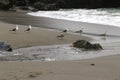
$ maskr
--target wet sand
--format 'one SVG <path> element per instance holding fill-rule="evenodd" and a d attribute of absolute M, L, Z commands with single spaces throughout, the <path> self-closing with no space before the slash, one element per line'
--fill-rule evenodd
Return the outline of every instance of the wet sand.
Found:
<path fill-rule="evenodd" d="M 81 29 L 81 27 L 85 29 L 83 29 L 84 33 L 97 34 L 102 34 L 106 32 L 107 32 L 107 34 L 111 35 L 115 35 L 120 36 L 120 28 L 118 27 L 105 25 L 101 25 L 89 23 L 83 22 L 71 21 L 56 19 L 44 17 L 38 17 L 27 15 L 27 13 L 13 12 L 0 12 L 0 20 L 3 21 L 10 23 L 16 24 L 29 25 L 29 24 L 37 27 L 48 28 L 52 29 L 63 30 L 67 28 L 71 31 L 73 32 L 77 31 Z"/>
<path fill-rule="evenodd" d="M 73 79 L 78 80 L 120 80 L 120 69 L 119 71 L 120 66 L 119 62 L 120 58 L 120 55 L 115 55 L 117 56 L 109 56 L 100 58 L 84 60 L 76 61 L 69 61 L 51 62 L 38 62 L 40 61 L 33 62 L 29 61 L 25 62 L 0 62 L 0 80 L 75 80 Z"/>
<path fill-rule="evenodd" d="M 71 34 L 69 33 L 65 34 L 65 38 L 64 36 L 63 40 L 58 39 L 56 36 L 61 34 L 59 33 L 62 31 L 57 31 L 49 29 L 46 29 L 35 27 L 34 26 L 30 32 L 25 32 L 25 29 L 26 31 L 28 24 L 27 26 L 21 25 L 19 25 L 19 30 L 15 32 L 11 31 L 8 30 L 10 30 L 14 28 L 15 28 L 16 25 L 15 24 L 11 24 L 0 22 L 0 39 L 1 43 L 2 41 L 7 43 L 11 45 L 14 49 L 18 48 L 29 47 L 33 46 L 46 45 L 62 44 L 68 44 L 68 43 L 70 44 L 75 41 L 79 39 L 82 39 L 91 40 L 90 38 L 86 36 L 86 37 L 84 36 Z"/>

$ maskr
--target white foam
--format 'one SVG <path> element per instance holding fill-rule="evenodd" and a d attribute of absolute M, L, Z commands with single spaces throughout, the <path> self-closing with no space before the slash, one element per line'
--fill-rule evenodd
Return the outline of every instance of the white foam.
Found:
<path fill-rule="evenodd" d="M 87 59 L 99 57 L 103 56 L 114 55 L 120 54 L 119 51 L 120 53 L 120 46 L 119 48 L 120 43 L 116 42 L 118 43 L 111 43 L 113 44 L 107 43 L 103 45 L 104 50 L 92 51 L 83 51 L 80 49 L 75 48 L 71 47 L 70 48 L 70 44 L 66 45 L 57 45 L 43 46 L 39 46 L 33 47 L 23 48 L 17 49 L 12 52 L 1 52 L 0 55 L 0 60 L 9 60 L 7 61 L 16 60 L 33 60 L 37 61 L 35 60 L 44 61 L 54 61 L 69 60 L 74 60 Z"/>
<path fill-rule="evenodd" d="M 112 55 L 120 54 L 119 51 L 120 51 L 120 47 L 118 45 L 120 44 L 116 43 L 113 43 L 115 44 L 109 44 L 109 46 L 104 45 L 103 48 L 104 46 L 104 50 L 96 51 L 83 51 L 79 49 L 71 47 L 68 46 L 70 45 L 59 45 L 47 46 L 43 46 L 33 47 L 25 48 L 17 49 L 16 52 L 20 52 L 23 56 L 28 56 L 26 57 L 32 58 L 34 54 L 36 56 L 33 58 L 43 61 L 48 61 L 63 60 L 75 60 L 86 59 L 98 57 Z M 111 47 L 113 46 L 116 48 Z"/>
<path fill-rule="evenodd" d="M 111 25 L 115 26 L 120 27 L 120 10 L 108 9 L 110 10 L 102 9 L 89 9 L 91 10 L 83 9 L 71 9 L 73 10 L 68 10 L 52 11 L 41 11 L 28 13 L 28 15 L 36 16 L 49 17 L 51 18 L 62 19 L 76 21 L 80 21 L 94 23 L 102 24 Z"/>

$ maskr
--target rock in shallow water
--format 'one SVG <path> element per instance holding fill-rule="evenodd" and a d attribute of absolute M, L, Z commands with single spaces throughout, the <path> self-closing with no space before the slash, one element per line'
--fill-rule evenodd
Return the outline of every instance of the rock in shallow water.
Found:
<path fill-rule="evenodd" d="M 12 51 L 12 49 L 11 45 L 7 44 L 3 43 L 5 42 L 0 42 L 0 51 Z"/>
<path fill-rule="evenodd" d="M 89 41 L 83 40 L 77 40 L 77 41 L 73 43 L 73 47 L 86 49 L 87 50 L 102 50 L 103 49 L 101 45 L 97 43 L 95 44 L 90 43 Z"/>

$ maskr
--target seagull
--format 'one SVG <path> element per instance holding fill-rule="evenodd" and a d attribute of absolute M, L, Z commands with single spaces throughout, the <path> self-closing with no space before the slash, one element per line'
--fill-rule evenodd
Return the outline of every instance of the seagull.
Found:
<path fill-rule="evenodd" d="M 102 34 L 99 35 L 101 36 L 105 36 L 103 37 L 107 36 L 107 31 L 106 31 Z"/>
<path fill-rule="evenodd" d="M 64 34 L 60 34 L 60 35 L 55 36 L 59 39 L 63 40 L 64 36 Z"/>
<path fill-rule="evenodd" d="M 78 32 L 77 30 L 76 33 L 81 33 L 79 34 L 83 33 L 83 29 L 85 28 L 81 28 Z"/>
<path fill-rule="evenodd" d="M 16 25 L 16 27 L 9 31 L 18 31 L 19 27 L 18 29 L 18 25 Z"/>
<path fill-rule="evenodd" d="M 101 39 L 106 40 L 107 32 L 106 30 L 103 34 L 101 34 L 99 35 L 104 37 Z"/>
<path fill-rule="evenodd" d="M 32 28 L 30 24 L 27 29 L 26 28 L 25 32 L 29 32 Z"/>

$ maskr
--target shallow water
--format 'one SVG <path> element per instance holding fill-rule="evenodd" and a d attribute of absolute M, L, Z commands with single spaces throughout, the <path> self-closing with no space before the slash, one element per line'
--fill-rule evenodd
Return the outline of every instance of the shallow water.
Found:
<path fill-rule="evenodd" d="M 108 43 L 104 44 L 100 43 L 103 45 L 104 50 L 94 51 L 83 51 L 83 50 L 71 47 L 70 48 L 70 44 L 64 45 L 57 45 L 45 46 L 41 46 L 33 47 L 25 48 L 17 49 L 12 52 L 0 52 L 0 60 L 7 61 L 18 61 L 31 60 L 35 61 L 33 60 L 44 61 L 56 61 L 71 60 L 75 60 L 86 59 L 99 57 L 104 56 L 113 55 L 120 54 L 119 51 L 120 53 L 120 46 L 119 48 L 120 43 L 118 42 L 113 42 L 112 44 Z"/>

